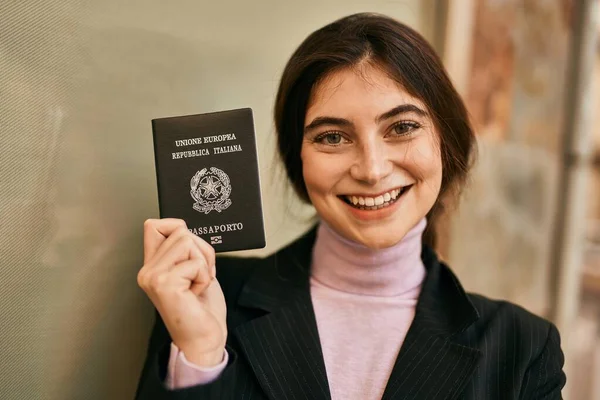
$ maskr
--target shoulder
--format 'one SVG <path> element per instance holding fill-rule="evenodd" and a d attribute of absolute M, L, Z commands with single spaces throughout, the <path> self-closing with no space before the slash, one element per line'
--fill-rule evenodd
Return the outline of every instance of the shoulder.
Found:
<path fill-rule="evenodd" d="M 507 388 L 511 387 L 520 393 L 520 398 L 534 398 L 545 392 L 547 398 L 558 399 L 566 380 L 563 370 L 565 357 L 561 348 L 559 332 L 553 323 L 528 311 L 521 307 L 506 301 L 493 300 L 480 295 L 467 294 L 479 314 L 479 319 L 458 336 L 463 345 L 477 348 L 482 354 L 479 367 L 484 381 L 491 378 L 496 381 L 509 382 Z M 495 371 L 491 376 L 485 371 Z"/>
<path fill-rule="evenodd" d="M 479 314 L 479 323 L 488 326 L 490 325 L 503 324 L 526 331 L 548 331 L 551 325 L 549 321 L 531 312 L 520 306 L 507 301 L 491 299 L 480 294 L 468 293 L 469 299 Z"/>
<path fill-rule="evenodd" d="M 479 314 L 479 319 L 466 331 L 467 335 L 474 339 L 482 339 L 488 343 L 497 346 L 511 348 L 516 357 L 521 356 L 528 358 L 528 362 L 534 361 L 543 351 L 548 351 L 562 354 L 560 347 L 560 340 L 558 332 L 554 324 L 544 318 L 534 314 L 522 307 L 507 301 L 494 300 L 478 294 L 469 293 L 468 297 Z"/>

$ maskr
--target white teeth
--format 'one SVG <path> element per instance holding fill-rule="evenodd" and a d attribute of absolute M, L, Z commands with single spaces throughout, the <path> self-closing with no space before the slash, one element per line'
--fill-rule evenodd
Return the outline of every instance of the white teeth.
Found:
<path fill-rule="evenodd" d="M 347 201 L 355 206 L 359 205 L 369 207 L 374 207 L 374 209 L 379 209 L 388 206 L 391 201 L 396 199 L 400 195 L 401 189 L 395 189 L 376 197 L 349 196 L 346 196 Z"/>

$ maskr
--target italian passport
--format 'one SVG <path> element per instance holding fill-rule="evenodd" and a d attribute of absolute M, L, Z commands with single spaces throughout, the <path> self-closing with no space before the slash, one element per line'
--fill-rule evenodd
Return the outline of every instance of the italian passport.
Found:
<path fill-rule="evenodd" d="M 265 239 L 256 142 L 252 109 L 245 108 L 233 110 L 202 114 L 153 119 L 152 124 L 160 214 L 161 218 L 179 218 L 185 220 L 189 230 L 212 245 L 216 252 L 221 252 L 261 248 L 265 246 Z"/>

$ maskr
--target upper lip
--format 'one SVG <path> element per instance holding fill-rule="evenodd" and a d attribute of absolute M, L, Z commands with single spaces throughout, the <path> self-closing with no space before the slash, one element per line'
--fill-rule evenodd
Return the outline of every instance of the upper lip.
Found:
<path fill-rule="evenodd" d="M 400 190 L 408 186 L 410 186 L 413 184 L 407 184 L 409 185 L 404 185 L 392 188 L 393 189 L 388 189 L 384 191 L 375 194 L 361 193 L 357 193 L 345 194 L 344 196 L 368 197 L 373 197 L 373 198 L 384 195 L 386 193 L 390 192 L 394 190 Z"/>

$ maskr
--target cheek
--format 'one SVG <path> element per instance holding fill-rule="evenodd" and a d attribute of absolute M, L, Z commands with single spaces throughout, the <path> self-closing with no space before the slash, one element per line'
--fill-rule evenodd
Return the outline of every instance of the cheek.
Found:
<path fill-rule="evenodd" d="M 401 161 L 403 165 L 419 183 L 425 183 L 434 190 L 438 192 L 441 185 L 442 175 L 442 164 L 441 155 L 438 144 L 430 138 L 423 138 L 423 140 L 417 141 L 411 144 L 411 148 L 404 152 L 405 157 Z"/>
<path fill-rule="evenodd" d="M 336 184 L 344 174 L 345 164 L 342 157 L 338 155 L 329 154 L 317 152 L 309 148 L 303 148 L 301 152 L 303 178 L 308 192 L 312 200 L 315 195 L 322 195 L 334 190 Z"/>
<path fill-rule="evenodd" d="M 302 167 L 302 171 L 304 182 L 306 186 L 309 196 L 312 199 L 314 192 L 319 190 L 318 188 L 319 184 L 318 175 L 319 166 L 318 160 L 315 160 L 315 157 L 311 157 L 310 150 L 308 150 L 303 147 L 301 153 Z"/>

